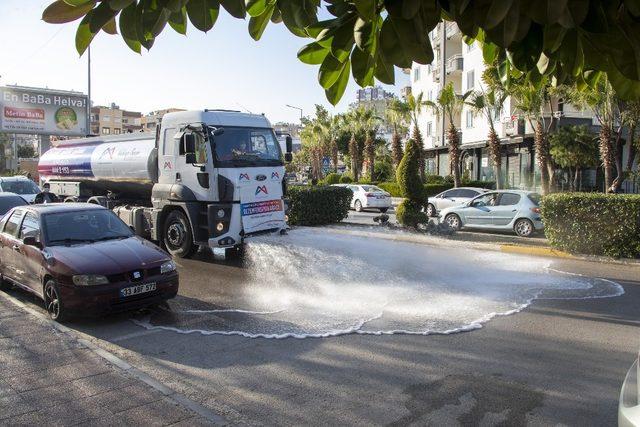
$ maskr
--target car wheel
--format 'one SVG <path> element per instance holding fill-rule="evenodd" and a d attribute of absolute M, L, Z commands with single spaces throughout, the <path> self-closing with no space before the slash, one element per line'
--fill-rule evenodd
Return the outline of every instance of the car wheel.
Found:
<path fill-rule="evenodd" d="M 381 208 L 378 210 L 382 213 L 386 213 L 388 210 L 388 208 Z"/>
<path fill-rule="evenodd" d="M 447 215 L 444 220 L 447 225 L 452 229 L 457 231 L 458 230 L 462 227 L 462 223 L 460 217 L 456 214 L 451 213 Z"/>
<path fill-rule="evenodd" d="M 181 258 L 189 258 L 197 249 L 197 245 L 194 244 L 192 231 L 188 220 L 183 212 L 179 210 L 172 210 L 169 214 L 164 223 L 163 239 L 163 243 L 169 253 L 173 256 Z"/>
<path fill-rule="evenodd" d="M 68 319 L 68 316 L 64 308 L 64 305 L 60 297 L 59 290 L 55 281 L 51 279 L 46 282 L 44 289 L 44 304 L 48 314 L 51 319 L 58 322 L 62 322 Z"/>
<path fill-rule="evenodd" d="M 426 209 L 426 213 L 428 217 L 435 217 L 436 215 L 436 209 L 434 205 L 430 203 L 428 203 Z"/>
<path fill-rule="evenodd" d="M 518 220 L 517 220 L 514 226 L 514 230 L 518 236 L 523 237 L 530 237 L 533 233 L 535 229 L 533 223 L 528 219 L 523 218 Z"/>
<path fill-rule="evenodd" d="M 354 202 L 354 208 L 356 212 L 361 212 L 362 210 L 362 205 L 359 199 Z"/>

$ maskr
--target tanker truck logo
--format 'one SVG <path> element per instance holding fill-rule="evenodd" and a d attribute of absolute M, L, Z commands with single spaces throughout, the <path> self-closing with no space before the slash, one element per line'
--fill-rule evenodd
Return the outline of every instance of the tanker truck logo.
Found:
<path fill-rule="evenodd" d="M 249 177 L 248 173 L 241 173 L 239 176 L 239 181 L 241 181 L 245 180 L 250 181 L 250 177 Z"/>
<path fill-rule="evenodd" d="M 163 170 L 171 170 L 172 168 L 172 162 L 169 160 L 168 160 L 164 162 Z"/>
<path fill-rule="evenodd" d="M 104 150 L 99 159 L 102 159 L 106 157 L 104 156 L 108 156 L 108 158 L 112 160 L 116 149 L 116 147 L 109 147 Z"/>
<path fill-rule="evenodd" d="M 256 196 L 261 193 L 268 194 L 268 193 L 267 189 L 265 185 L 261 186 L 258 186 L 255 193 Z"/>
<path fill-rule="evenodd" d="M 272 171 L 271 178 L 273 180 L 278 180 L 280 179 L 279 174 L 278 172 L 274 171 L 273 173 Z"/>

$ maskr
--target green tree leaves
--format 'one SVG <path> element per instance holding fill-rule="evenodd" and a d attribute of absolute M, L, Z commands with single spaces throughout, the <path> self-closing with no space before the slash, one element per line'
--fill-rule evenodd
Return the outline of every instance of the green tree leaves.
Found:
<path fill-rule="evenodd" d="M 631 98 L 640 93 L 640 0 L 543 0 L 534 3 L 522 0 L 325 0 L 324 4 L 331 17 L 318 22 L 320 0 L 55 0 L 43 12 L 43 19 L 50 23 L 67 23 L 82 18 L 77 30 L 76 48 L 82 54 L 98 32 L 116 33 L 115 22 L 124 41 L 134 52 L 140 52 L 142 46 L 149 49 L 168 23 L 177 33 L 186 34 L 188 21 L 199 31 L 207 32 L 214 27 L 221 6 L 233 17 L 243 19 L 249 14 L 248 32 L 256 41 L 261 38 L 269 22 L 282 22 L 291 33 L 311 41 L 298 52 L 299 59 L 308 64 L 319 65 L 319 79 L 329 101 L 336 104 L 344 90 L 345 75 L 350 73 L 360 86 L 372 85 L 377 80 L 391 85 L 394 81 L 394 67 L 409 68 L 413 62 L 428 64 L 434 56 L 428 33 L 444 20 L 455 22 L 466 38 L 478 40 L 482 44 L 484 59 L 488 62 L 500 61 L 501 78 L 506 82 L 514 72 L 527 77 L 535 85 L 545 76 L 554 77 L 557 82 L 573 79 L 586 83 L 585 75 L 594 71 L 606 73 L 620 97 Z"/>

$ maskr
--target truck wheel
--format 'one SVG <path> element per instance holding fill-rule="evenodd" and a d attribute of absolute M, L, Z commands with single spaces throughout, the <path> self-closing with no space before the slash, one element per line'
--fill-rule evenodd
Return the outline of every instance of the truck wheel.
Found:
<path fill-rule="evenodd" d="M 168 252 L 173 256 L 181 258 L 189 258 L 197 249 L 197 245 L 194 244 L 192 231 L 188 220 L 183 212 L 179 210 L 172 210 L 169 214 L 164 223 L 163 242 Z"/>

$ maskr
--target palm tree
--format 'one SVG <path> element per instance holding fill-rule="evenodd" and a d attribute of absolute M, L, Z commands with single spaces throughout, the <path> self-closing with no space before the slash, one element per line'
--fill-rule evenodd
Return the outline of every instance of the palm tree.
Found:
<path fill-rule="evenodd" d="M 408 130 L 408 126 L 411 119 L 411 112 L 408 103 L 397 99 L 394 99 L 389 102 L 385 113 L 387 122 L 393 129 L 392 142 L 391 140 L 392 155 L 394 166 L 397 167 L 402 159 L 403 155 L 401 134 L 404 135 Z"/>
<path fill-rule="evenodd" d="M 494 175 L 496 178 L 496 188 L 501 190 L 503 181 L 501 167 L 501 150 L 499 137 L 495 129 L 495 117 L 499 117 L 502 111 L 504 103 L 507 97 L 505 92 L 494 89 L 488 92 L 476 92 L 471 96 L 470 101 L 466 103 L 477 114 L 481 114 L 485 116 L 489 124 L 488 143 L 489 153 L 492 159 L 494 167 Z"/>
<path fill-rule="evenodd" d="M 419 167 L 420 177 L 423 183 L 425 180 L 425 161 L 424 146 L 421 133 L 418 126 L 418 119 L 424 105 L 423 98 L 423 94 L 422 92 L 415 96 L 411 93 L 407 98 L 407 102 L 410 118 L 413 125 L 412 137 L 419 153 Z"/>
<path fill-rule="evenodd" d="M 444 115 L 448 122 L 447 139 L 449 150 L 450 167 L 453 171 L 454 182 L 454 186 L 457 187 L 461 185 L 460 172 L 460 143 L 459 134 L 454 122 L 455 118 L 459 116 L 465 104 L 466 99 L 470 95 L 470 91 L 462 95 L 457 95 L 451 82 L 443 88 L 435 102 L 426 100 L 425 105 L 430 108 L 438 115 Z"/>

